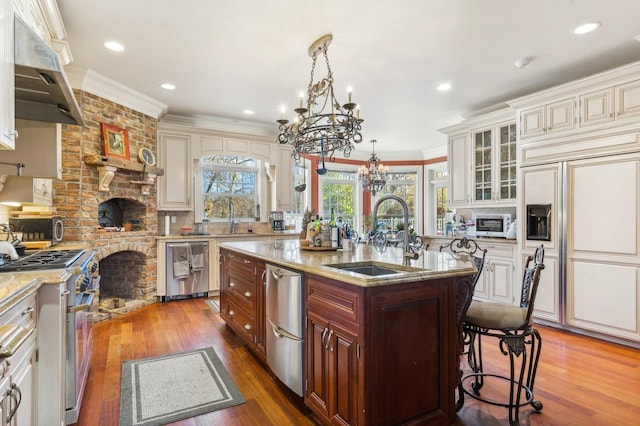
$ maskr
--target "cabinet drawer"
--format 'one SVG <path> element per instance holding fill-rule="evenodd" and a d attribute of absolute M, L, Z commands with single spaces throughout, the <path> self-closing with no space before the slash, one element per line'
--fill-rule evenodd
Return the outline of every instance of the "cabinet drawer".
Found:
<path fill-rule="evenodd" d="M 227 280 L 228 280 L 227 291 L 228 296 L 235 299 L 247 309 L 254 312 L 254 308 L 256 296 L 256 291 L 255 278 L 252 271 L 251 276 L 242 275 L 235 271 L 229 270 Z"/>
<path fill-rule="evenodd" d="M 256 260 L 252 258 L 249 258 L 239 254 L 231 252 L 228 252 L 227 263 L 227 268 L 230 272 L 233 271 L 245 276 L 254 276 L 255 274 Z"/>
<path fill-rule="evenodd" d="M 330 283 L 324 282 L 314 278 L 307 277 L 306 281 L 307 287 L 307 305 L 308 309 L 313 309 L 319 312 L 323 312 L 327 315 L 336 316 L 354 323 L 358 323 L 359 311 L 359 293 Z"/>
<path fill-rule="evenodd" d="M 487 257 L 502 257 L 515 260 L 515 244 L 509 244 L 493 243 L 491 242 L 483 244 L 480 240 L 479 244 L 481 248 L 487 249 Z"/>
<path fill-rule="evenodd" d="M 226 323 L 235 331 L 237 335 L 250 344 L 255 342 L 254 335 L 255 337 L 255 320 L 254 316 L 235 303 L 234 300 L 228 299 L 228 308 L 225 314 Z"/>
<path fill-rule="evenodd" d="M 34 291 L 26 296 L 12 307 L 0 315 L 0 325 L 7 324 L 14 324 L 23 327 L 35 328 L 36 320 L 36 292 Z"/>

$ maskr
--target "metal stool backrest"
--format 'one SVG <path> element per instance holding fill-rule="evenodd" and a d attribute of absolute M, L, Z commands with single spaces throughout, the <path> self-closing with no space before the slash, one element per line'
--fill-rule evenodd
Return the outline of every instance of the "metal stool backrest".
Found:
<path fill-rule="evenodd" d="M 529 327 L 532 323 L 533 310 L 541 273 L 544 268 L 544 248 L 542 244 L 536 249 L 534 256 L 528 256 L 523 271 L 523 279 L 521 292 L 520 307 L 527 310 L 526 323 Z"/>
<path fill-rule="evenodd" d="M 473 287 L 474 289 L 480 277 L 484 264 L 487 249 L 480 248 L 475 240 L 462 237 L 453 240 L 447 244 L 440 247 L 439 251 L 441 252 L 447 249 L 456 259 L 460 259 L 464 256 L 467 256 L 473 259 L 477 270 L 476 274 L 473 277 Z"/>

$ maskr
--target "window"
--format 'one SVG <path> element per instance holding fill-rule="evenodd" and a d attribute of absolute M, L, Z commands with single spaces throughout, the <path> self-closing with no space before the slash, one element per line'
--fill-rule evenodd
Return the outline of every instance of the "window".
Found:
<path fill-rule="evenodd" d="M 416 218 L 418 213 L 416 206 L 420 205 L 419 197 L 416 197 L 417 191 L 417 172 L 391 172 L 387 174 L 387 182 L 380 192 L 376 196 L 376 201 L 386 195 L 395 195 L 401 198 L 406 202 L 409 209 L 409 226 L 417 231 L 416 224 Z M 385 202 L 379 206 L 377 218 L 378 223 L 382 223 L 389 229 L 393 231 L 401 230 L 404 225 L 403 220 L 403 212 L 401 204 L 393 200 Z M 375 200 L 372 206 L 372 209 L 375 205 Z"/>
<path fill-rule="evenodd" d="M 445 213 L 449 210 L 448 203 L 448 188 L 446 179 L 448 178 L 448 172 L 435 172 L 435 179 L 438 183 L 435 184 L 436 200 L 436 230 L 437 234 L 444 234 L 446 220 Z"/>
<path fill-rule="evenodd" d="M 202 221 L 211 221 L 228 220 L 232 218 L 240 220 L 254 220 L 259 200 L 260 175 L 259 177 L 260 162 L 252 158 L 235 156 L 205 156 L 200 161 L 199 188 L 196 188 L 201 198 L 201 207 Z"/>
<path fill-rule="evenodd" d="M 319 215 L 328 220 L 333 207 L 336 222 L 348 223 L 352 229 L 356 229 L 358 212 L 361 212 L 360 201 L 356 186 L 357 180 L 355 171 L 339 170 L 328 170 L 326 174 L 321 176 L 320 203 L 320 208 Z"/>

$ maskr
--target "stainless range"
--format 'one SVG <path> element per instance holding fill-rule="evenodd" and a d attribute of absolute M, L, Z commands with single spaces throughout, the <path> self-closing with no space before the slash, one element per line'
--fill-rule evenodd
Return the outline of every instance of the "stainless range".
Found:
<path fill-rule="evenodd" d="M 71 272 L 71 276 L 66 282 L 66 291 L 69 296 L 66 299 L 66 346 L 65 350 L 66 404 L 66 424 L 72 424 L 77 421 L 87 378 L 92 349 L 92 338 L 93 314 L 95 310 L 94 296 L 99 289 L 98 263 L 92 250 L 77 249 L 75 250 L 46 250 L 36 252 L 12 261 L 5 258 L 0 259 L 0 272 L 31 271 L 50 269 L 65 269 Z"/>

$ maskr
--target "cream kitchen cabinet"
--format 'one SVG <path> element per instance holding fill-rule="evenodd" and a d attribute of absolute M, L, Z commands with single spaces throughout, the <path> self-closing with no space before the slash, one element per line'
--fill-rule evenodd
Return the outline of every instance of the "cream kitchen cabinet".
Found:
<path fill-rule="evenodd" d="M 278 162 L 276 166 L 276 202 L 277 210 L 288 211 L 294 210 L 295 197 L 294 192 L 294 166 L 295 162 L 292 156 L 292 151 L 291 146 L 287 145 L 278 146 Z"/>
<path fill-rule="evenodd" d="M 636 80 L 627 83 L 605 88 L 592 92 L 580 95 L 580 126 L 586 126 L 609 122 L 616 120 L 630 118 L 640 115 L 640 80 Z"/>
<path fill-rule="evenodd" d="M 193 171 L 191 155 L 191 147 L 192 135 L 187 133 L 158 132 L 158 166 L 164 169 L 164 175 L 158 177 L 158 211 L 189 211 L 193 209 Z"/>
<path fill-rule="evenodd" d="M 36 409 L 37 413 L 37 420 L 31 424 L 42 425 L 64 425 L 66 421 L 66 348 L 67 344 L 66 321 L 67 297 L 72 297 L 66 287 L 66 281 L 58 283 L 48 283 L 41 286 L 38 291 L 38 308 L 37 312 L 38 324 L 38 365 L 43 367 L 38 368 L 37 397 Z"/>
<path fill-rule="evenodd" d="M 439 130 L 447 135 L 448 141 L 449 206 L 458 208 L 476 205 L 513 206 L 516 200 L 516 152 L 516 138 L 515 111 L 509 108 L 506 108 L 473 117 L 462 123 Z"/>
<path fill-rule="evenodd" d="M 6 413 L 7 424 L 11 426 L 31 426 L 35 424 L 36 412 L 35 398 L 36 386 L 36 334 L 34 331 L 28 339 L 23 343 L 15 354 L 9 358 L 10 369 L 11 377 L 10 386 L 6 394 L 9 398 L 7 408 L 13 407 L 14 411 L 8 410 Z M 17 398 L 19 405 L 15 406 L 15 402 L 11 403 L 13 397 Z"/>
<path fill-rule="evenodd" d="M 448 143 L 448 163 L 449 185 L 448 194 L 449 192 L 449 207 L 467 206 L 471 203 L 470 188 L 471 179 L 470 174 L 470 158 L 469 135 L 467 131 L 466 133 L 449 136 Z"/>
<path fill-rule="evenodd" d="M 576 125 L 576 103 L 575 96 L 567 99 L 563 99 L 555 102 L 523 110 L 520 114 L 520 138 L 525 139 L 525 138 L 538 137 L 552 133 L 574 129 Z"/>
<path fill-rule="evenodd" d="M 579 95 L 580 127 L 604 123 L 614 120 L 614 91 L 612 87 L 599 90 Z"/>
<path fill-rule="evenodd" d="M 513 303 L 517 300 L 514 295 L 520 291 L 521 284 L 514 273 L 516 269 L 516 245 L 514 241 L 506 242 L 507 241 L 494 238 L 488 239 L 468 237 L 475 240 L 480 248 L 487 250 L 484 267 L 474 291 L 474 299 L 488 301 L 492 301 L 508 303 Z M 429 250 L 438 251 L 440 247 L 449 243 L 453 238 L 432 238 L 429 237 L 425 239 L 429 244 Z"/>
<path fill-rule="evenodd" d="M 640 80 L 636 80 L 624 84 L 618 85 L 614 87 L 616 99 L 616 119 L 625 118 L 636 117 L 640 115 Z"/>
<path fill-rule="evenodd" d="M 2 1 L 0 4 L 0 106 L 0 149 L 14 149 L 17 137 L 18 136 L 15 129 L 15 94 L 14 71 L 14 20 L 13 5 L 12 1 Z"/>
<path fill-rule="evenodd" d="M 516 261 L 515 254 L 515 243 L 503 243 L 492 241 L 486 242 L 481 239 L 476 239 L 480 248 L 486 249 L 485 263 L 481 276 L 476 285 L 474 293 L 474 299 L 506 303 L 515 303 L 514 290 L 519 292 L 520 284 L 517 279 L 514 282 Z"/>
<path fill-rule="evenodd" d="M 501 203 L 514 204 L 516 197 L 516 180 L 517 176 L 516 159 L 516 126 L 514 122 L 509 122 L 473 130 L 471 138 L 472 152 L 471 156 L 472 162 L 472 204 L 492 204 Z"/>
<path fill-rule="evenodd" d="M 13 0 L 15 14 L 17 15 L 48 44 L 51 45 L 50 40 L 51 38 L 45 15 L 50 16 L 48 11 L 43 10 L 41 4 L 43 2 L 36 0 Z M 59 13 L 56 5 L 55 9 L 55 13 Z M 47 7 L 51 7 L 48 4 Z"/>
<path fill-rule="evenodd" d="M 36 329 L 38 321 L 36 291 L 34 286 L 28 286 L 24 294 L 13 296 L 16 304 L 5 309 L 0 317 L 0 326 L 16 327 L 17 332 L 6 332 L 4 337 L 15 336 L 9 341 L 2 341 L 3 352 L 8 352 L 6 358 L 0 358 L 0 377 L 3 383 L 0 391 L 4 399 L 0 397 L 2 401 L 2 425 L 23 426 L 30 426 L 35 424 L 36 394 L 36 348 L 37 334 Z"/>

